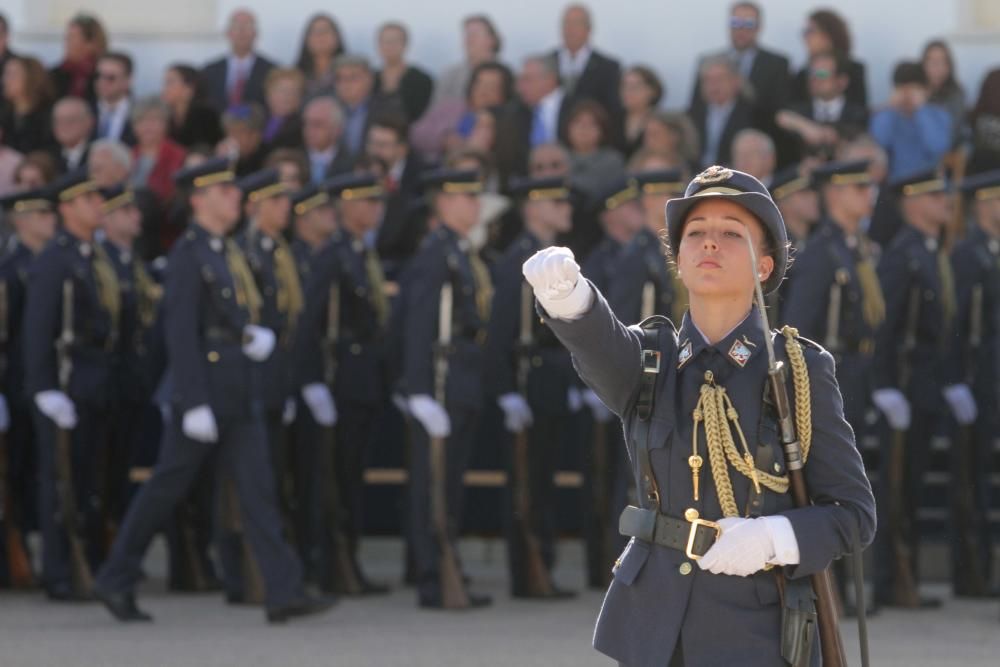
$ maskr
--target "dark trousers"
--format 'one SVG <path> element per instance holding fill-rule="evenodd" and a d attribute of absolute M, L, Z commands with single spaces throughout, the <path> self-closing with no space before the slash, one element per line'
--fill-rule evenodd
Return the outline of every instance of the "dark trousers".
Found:
<path fill-rule="evenodd" d="M 528 592 L 528 562 L 525 530 L 537 539 L 541 557 L 547 570 L 551 571 L 555 561 L 556 524 L 555 519 L 555 484 L 554 480 L 562 435 L 570 428 L 571 418 L 567 415 L 554 415 L 536 411 L 534 415 L 534 422 L 527 434 L 527 477 L 526 484 L 529 501 L 526 516 L 520 516 L 521 510 L 517 485 L 524 482 L 515 478 L 517 462 L 513 460 L 513 446 L 506 447 L 507 456 L 508 488 L 507 492 L 508 510 L 505 514 L 507 525 L 508 560 L 511 574 L 511 588 L 516 593 Z M 508 438 L 516 437 L 507 433 Z"/>
<path fill-rule="evenodd" d="M 418 594 L 422 599 L 440 600 L 440 551 L 433 524 L 431 500 L 431 485 L 430 438 L 419 422 L 413 420 L 411 426 L 411 447 L 409 493 L 411 542 L 416 571 Z M 464 497 L 463 476 L 467 466 L 480 412 L 466 408 L 448 410 L 451 421 L 451 434 L 445 441 L 445 493 L 447 509 L 446 523 L 448 538 L 457 554 L 457 537 L 461 527 Z"/>
<path fill-rule="evenodd" d="M 371 445 L 378 409 L 368 404 L 340 399 L 337 403 L 339 409 L 335 443 L 335 467 L 341 512 L 343 517 L 342 530 L 349 543 L 348 550 L 357 568 L 357 553 L 360 536 L 363 530 L 363 504 L 365 453 Z"/>
<path fill-rule="evenodd" d="M 301 596 L 301 565 L 282 535 L 282 524 L 276 501 L 264 426 L 259 415 L 219 422 L 219 442 L 210 444 L 200 443 L 185 436 L 181 429 L 181 415 L 175 415 L 168 427 L 160 458 L 151 479 L 145 484 L 129 511 L 109 559 L 99 574 L 98 583 L 104 590 L 115 592 L 132 591 L 139 577 L 142 559 L 153 537 L 171 516 L 178 503 L 183 499 L 197 476 L 203 460 L 214 450 L 218 450 L 218 467 L 233 480 L 238 494 L 245 533 L 264 580 L 268 608 L 290 604 Z"/>
<path fill-rule="evenodd" d="M 964 428 L 953 425 L 952 451 L 950 457 L 952 482 L 949 489 L 953 521 L 949 522 L 952 531 L 950 535 L 952 566 L 951 576 L 954 592 L 958 595 L 985 595 L 991 586 L 992 558 L 992 543 L 988 512 L 993 505 L 990 478 L 993 468 L 993 445 L 1000 432 L 1000 415 L 990 408 L 996 403 L 988 400 L 995 397 L 983 392 L 976 397 L 980 402 L 978 417 L 974 424 Z M 986 581 L 978 583 L 969 576 L 976 567 Z M 965 447 L 965 452 L 959 452 L 958 447 Z"/>
<path fill-rule="evenodd" d="M 99 481 L 103 473 L 100 467 L 102 460 L 101 451 L 106 446 L 105 433 L 106 420 L 104 411 L 76 402 L 78 424 L 71 434 L 71 466 L 77 511 L 85 541 L 86 556 L 92 569 L 96 569 L 101 563 L 107 546 L 105 542 L 106 535 Z M 60 518 L 59 492 L 56 462 L 57 428 L 54 422 L 36 410 L 33 410 L 39 457 L 39 506 L 41 530 L 43 540 L 42 571 L 44 584 L 48 590 L 64 589 L 72 586 L 68 534 Z"/>

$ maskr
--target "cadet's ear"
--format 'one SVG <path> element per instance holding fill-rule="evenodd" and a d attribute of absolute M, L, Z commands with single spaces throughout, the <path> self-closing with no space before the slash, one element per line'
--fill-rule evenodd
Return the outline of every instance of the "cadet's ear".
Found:
<path fill-rule="evenodd" d="M 775 264 L 773 257 L 769 256 L 763 256 L 758 259 L 758 272 L 761 282 L 765 282 L 773 272 Z"/>

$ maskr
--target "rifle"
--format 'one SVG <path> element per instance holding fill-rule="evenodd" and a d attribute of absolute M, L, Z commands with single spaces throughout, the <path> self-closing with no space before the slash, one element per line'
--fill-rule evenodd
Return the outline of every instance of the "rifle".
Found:
<path fill-rule="evenodd" d="M 520 538 L 525 559 L 526 593 L 531 596 L 550 597 L 554 591 L 550 576 L 541 554 L 540 542 L 531 525 L 532 503 L 531 503 L 527 429 L 523 429 L 514 435 L 512 477 L 516 533 Z M 532 321 L 534 300 L 533 292 L 527 282 L 522 282 L 521 289 L 520 331 L 518 340 L 517 381 L 518 392 L 523 396 L 527 396 L 527 383 L 531 365 L 530 357 L 534 346 Z"/>
<path fill-rule="evenodd" d="M 835 281 L 830 287 L 826 320 L 827 324 L 824 345 L 828 350 L 834 353 L 840 351 L 840 317 L 841 313 L 843 285 L 849 280 L 849 276 L 845 275 L 845 269 L 837 269 L 835 276 Z"/>
<path fill-rule="evenodd" d="M 336 440 L 335 429 L 331 427 L 322 427 L 324 434 L 324 442 L 320 454 L 323 477 L 326 481 L 325 506 L 330 532 L 329 538 L 332 550 L 332 581 L 339 585 L 342 592 L 349 595 L 358 595 L 364 590 L 355 570 L 349 550 L 349 541 L 343 529 L 343 509 L 341 505 L 335 458 Z M 330 287 L 327 310 L 326 328 L 324 344 L 324 382 L 332 391 L 338 367 L 337 348 L 339 341 L 340 319 L 340 283 L 335 280 Z"/>
<path fill-rule="evenodd" d="M 73 476 L 72 451 L 72 431 L 57 427 L 55 466 L 59 514 L 69 545 L 72 583 L 75 593 L 81 597 L 88 597 L 92 594 L 93 580 L 82 539 L 83 524 L 77 505 L 76 491 Z M 72 369 L 71 349 L 74 343 L 73 301 L 74 291 L 72 278 L 63 281 L 62 300 L 62 331 L 56 343 L 58 363 L 59 386 L 67 396 Z"/>
<path fill-rule="evenodd" d="M 918 607 L 920 603 L 913 567 L 913 561 L 909 540 L 911 528 L 905 508 L 905 494 L 906 430 L 893 430 L 891 436 L 888 471 L 890 544 L 895 564 L 893 580 L 893 597 L 896 604 L 906 607 Z M 920 288 L 912 287 L 909 291 L 903 344 L 899 353 L 899 388 L 904 391 L 910 379 L 909 357 L 916 348 L 916 329 L 920 306 Z"/>
<path fill-rule="evenodd" d="M 756 300 L 761 320 L 768 359 L 768 377 L 777 415 L 793 501 L 796 507 L 809 507 L 811 502 L 803 469 L 802 449 L 796 431 L 791 411 L 786 382 L 786 370 L 783 362 L 778 362 L 775 356 L 770 326 L 768 322 L 760 279 L 756 269 L 758 265 L 751 235 L 747 232 L 746 238 L 752 262 Z M 827 568 L 810 576 L 811 582 L 816 598 L 816 609 L 823 667 L 847 667 L 847 662 L 839 627 L 838 605 L 831 570 Z M 860 616 L 864 617 L 863 596 L 858 602 Z M 862 654 L 867 655 L 864 639 L 862 640 Z"/>
<path fill-rule="evenodd" d="M 456 556 L 449 536 L 446 483 L 446 438 L 430 437 L 431 505 L 432 528 L 440 550 L 440 576 L 443 608 L 451 609 L 467 608 L 470 604 Z M 453 285 L 448 281 L 442 286 L 440 295 L 438 341 L 434 351 L 434 384 L 435 398 L 442 407 L 446 404 L 446 390 L 448 370 L 448 356 L 451 346 L 452 315 L 453 309 Z"/>
<path fill-rule="evenodd" d="M 237 545 L 238 559 L 243 586 L 243 594 L 242 603 L 259 604 L 265 602 L 265 587 L 262 575 L 256 559 L 244 534 L 239 500 L 234 481 L 228 477 L 223 479 L 219 491 L 218 502 L 223 503 L 221 512 L 227 537 L 227 543 Z"/>
<path fill-rule="evenodd" d="M 2 525 L 6 548 L 6 561 L 8 569 L 9 580 L 13 588 L 30 588 L 34 586 L 34 579 L 22 532 L 16 524 L 17 514 L 13 497 L 8 486 L 9 465 L 10 457 L 6 433 L 0 433 L 0 525 Z M 7 282 L 3 280 L 0 284 L 0 379 L 7 374 L 7 347 L 9 340 L 8 329 L 9 321 L 8 316 L 9 306 Z"/>

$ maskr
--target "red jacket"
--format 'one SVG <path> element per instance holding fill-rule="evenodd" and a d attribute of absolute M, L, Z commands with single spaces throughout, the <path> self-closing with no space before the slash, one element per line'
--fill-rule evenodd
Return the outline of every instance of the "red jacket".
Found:
<path fill-rule="evenodd" d="M 162 205 L 166 205 L 172 200 L 175 190 L 173 179 L 174 174 L 183 166 L 186 155 L 186 151 L 183 147 L 166 138 L 161 145 L 156 161 L 148 177 L 146 185 L 157 197 Z M 135 159 L 140 159 L 139 148 L 137 147 L 132 151 Z"/>

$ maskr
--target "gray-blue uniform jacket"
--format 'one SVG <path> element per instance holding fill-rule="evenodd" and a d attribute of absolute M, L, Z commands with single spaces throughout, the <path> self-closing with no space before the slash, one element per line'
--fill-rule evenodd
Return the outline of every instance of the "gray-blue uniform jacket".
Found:
<path fill-rule="evenodd" d="M 746 578 L 702 572 L 683 552 L 633 538 L 619 559 L 594 632 L 594 648 L 632 667 L 665 667 L 680 642 L 686 665 L 780 666 L 781 610 L 775 572 L 762 572 Z M 718 344 L 709 346 L 686 316 L 678 335 L 669 327 L 660 328 L 661 371 L 656 380 L 656 399 L 650 422 L 650 460 L 661 491 L 659 511 L 679 519 L 689 507 L 697 509 L 702 517 L 715 521 L 721 514 L 707 456 L 702 472 L 700 502 L 693 502 L 692 476 L 687 460 L 691 453 L 692 415 L 706 370 L 711 370 L 732 399 L 758 466 L 779 474 L 786 472 L 772 410 L 762 411 L 768 361 L 756 309 L 741 324 Z M 736 501 L 752 515 L 784 514 L 791 522 L 800 550 L 800 564 L 783 568 L 785 577 L 801 578 L 821 570 L 851 549 L 851 524 L 857 526 L 862 544 L 869 544 L 875 532 L 875 502 L 850 427 L 845 420 L 831 355 L 814 343 L 802 341 L 811 383 L 813 438 L 805 473 L 814 506 L 796 509 L 789 494 L 777 495 L 765 489 L 759 504 L 751 507 L 750 480 L 730 470 Z M 543 315 L 546 322 L 569 349 L 581 378 L 623 422 L 634 472 L 638 476 L 633 437 L 638 422 L 636 404 L 642 371 L 640 334 L 635 327 L 626 327 L 613 315 L 605 299 L 595 289 L 593 306 L 579 319 L 570 323 Z M 784 360 L 784 336 L 774 336 L 777 357 Z M 750 352 L 742 363 L 729 353 L 734 349 Z M 704 435 L 700 452 L 705 455 Z"/>
<path fill-rule="evenodd" d="M 652 314 L 670 314 L 673 300 L 673 281 L 662 250 L 663 241 L 645 226 L 623 249 L 614 268 L 606 294 L 614 313 L 625 322 L 639 322 L 642 318 L 642 303 L 644 287 L 647 282 L 651 282 L 654 287 L 654 298 Z"/>
<path fill-rule="evenodd" d="M 865 321 L 863 306 L 863 295 L 857 269 L 859 248 L 850 246 L 842 229 L 834 221 L 824 220 L 818 227 L 796 259 L 781 312 L 781 323 L 795 327 L 803 337 L 822 342 L 835 359 L 837 380 L 845 400 L 845 412 L 849 422 L 856 426 L 862 423 L 872 388 L 872 358 L 877 331 Z M 830 321 L 830 302 L 835 284 L 839 286 L 840 302 L 835 332 Z"/>
<path fill-rule="evenodd" d="M 952 258 L 957 299 L 957 314 L 955 326 L 955 343 L 952 347 L 955 357 L 952 367 L 955 382 L 968 382 L 971 376 L 970 387 L 975 395 L 981 417 L 994 424 L 1000 423 L 998 396 L 1000 389 L 1000 346 L 1000 239 L 990 238 L 977 226 L 953 249 Z M 973 317 L 980 321 L 980 341 L 973 357 L 971 340 Z M 978 285 L 982 295 L 979 313 L 973 313 L 973 291 Z"/>
<path fill-rule="evenodd" d="M 4 395 L 10 405 L 29 403 L 30 396 L 24 394 L 24 355 L 23 351 L 24 339 L 22 328 L 28 272 L 34 256 L 28 247 L 18 241 L 17 236 L 11 236 L 0 258 L 0 281 L 6 284 L 7 299 L 4 326 L 6 326 L 6 345 L 0 352 L 4 355 L 5 364 L 3 374 L 0 378 L 0 394 Z"/>

